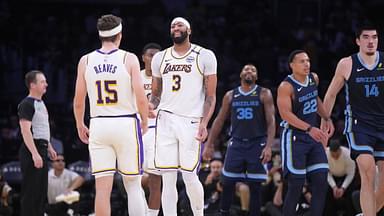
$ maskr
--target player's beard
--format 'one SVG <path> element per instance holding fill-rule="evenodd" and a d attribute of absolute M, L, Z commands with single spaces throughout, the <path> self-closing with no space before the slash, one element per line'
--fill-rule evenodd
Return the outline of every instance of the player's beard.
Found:
<path fill-rule="evenodd" d="M 245 78 L 244 81 L 247 85 L 251 85 L 254 84 L 254 80 L 253 79 Z"/>
<path fill-rule="evenodd" d="M 188 36 L 187 31 L 183 32 L 180 32 L 180 36 L 179 37 L 175 37 L 173 33 L 171 33 L 171 37 L 174 43 L 176 44 L 180 44 L 184 42 Z"/>
<path fill-rule="evenodd" d="M 368 56 L 372 56 L 375 55 L 376 52 L 366 52 L 367 57 Z"/>

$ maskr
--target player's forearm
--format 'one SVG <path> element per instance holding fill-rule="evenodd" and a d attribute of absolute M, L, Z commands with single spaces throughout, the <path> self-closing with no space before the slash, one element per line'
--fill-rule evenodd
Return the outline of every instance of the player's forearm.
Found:
<path fill-rule="evenodd" d="M 276 127 L 275 120 L 274 116 L 272 116 L 267 119 L 267 144 L 266 142 L 267 147 L 271 147 L 274 139 L 275 137 L 276 131 Z"/>
<path fill-rule="evenodd" d="M 149 110 L 148 105 L 147 99 L 143 97 L 142 98 L 138 98 L 136 101 L 138 108 L 140 116 L 142 121 L 147 121 L 148 117 Z"/>
<path fill-rule="evenodd" d="M 210 130 L 207 143 L 206 142 L 207 147 L 214 147 L 215 140 L 216 140 L 220 133 L 224 124 L 224 121 L 218 118 L 217 117 L 214 121 Z"/>
<path fill-rule="evenodd" d="M 214 95 L 210 96 L 206 96 L 204 104 L 203 112 L 203 116 L 200 124 L 202 124 L 206 127 L 207 126 L 209 121 L 213 114 L 215 107 L 216 100 L 216 96 Z"/>
<path fill-rule="evenodd" d="M 150 99 L 150 103 L 152 104 L 154 109 L 158 109 L 157 108 L 160 103 L 162 91 L 162 78 L 157 77 L 153 76 L 152 79 L 152 90 Z"/>
<path fill-rule="evenodd" d="M 328 115 L 324 106 L 324 102 L 323 104 L 319 98 L 318 99 L 318 109 L 317 113 L 318 113 L 320 117 L 326 120 L 329 120 L 330 118 L 330 114 Z"/>
<path fill-rule="evenodd" d="M 83 103 L 74 102 L 74 115 L 77 127 L 78 126 L 83 125 L 84 123 L 84 116 L 85 104 Z"/>
<path fill-rule="evenodd" d="M 336 98 L 336 95 L 331 93 L 332 92 L 328 91 L 325 96 L 323 102 L 323 108 L 326 116 L 331 116 L 332 110 L 334 106 Z"/>
<path fill-rule="evenodd" d="M 295 115 L 291 112 L 280 112 L 281 118 L 284 120 L 288 122 L 288 124 L 294 127 L 304 131 L 308 129 L 309 125 L 310 127 L 311 125 L 304 121 L 300 119 Z"/>
<path fill-rule="evenodd" d="M 152 94 L 150 98 L 150 101 L 149 102 L 153 105 L 154 109 L 158 109 L 157 108 L 160 103 L 160 98 L 161 100 L 160 96 L 157 96 Z"/>

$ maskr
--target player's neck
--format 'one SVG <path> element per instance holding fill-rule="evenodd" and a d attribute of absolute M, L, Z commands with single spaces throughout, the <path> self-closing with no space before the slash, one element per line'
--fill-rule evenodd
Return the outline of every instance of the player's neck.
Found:
<path fill-rule="evenodd" d="M 178 44 L 174 43 L 173 48 L 176 53 L 180 56 L 182 56 L 186 54 L 189 50 L 191 48 L 191 44 L 190 42 L 186 40 L 186 41 L 180 44 Z"/>
<path fill-rule="evenodd" d="M 118 49 L 118 47 L 115 43 L 111 42 L 105 42 L 102 44 L 102 48 L 101 46 L 100 51 L 104 52 L 108 52 L 112 50 Z"/>
<path fill-rule="evenodd" d="M 307 75 L 295 74 L 297 73 L 292 73 L 293 78 L 297 81 L 303 84 L 304 84 L 306 83 Z"/>
<path fill-rule="evenodd" d="M 240 89 L 244 92 L 248 92 L 252 90 L 255 86 L 257 84 L 249 84 L 251 85 L 244 83 L 242 83 Z"/>
<path fill-rule="evenodd" d="M 376 59 L 378 54 L 376 51 L 374 55 L 369 55 L 365 53 L 360 51 L 359 54 L 359 55 L 361 58 L 364 64 L 368 65 L 370 66 L 375 64 L 376 63 Z"/>

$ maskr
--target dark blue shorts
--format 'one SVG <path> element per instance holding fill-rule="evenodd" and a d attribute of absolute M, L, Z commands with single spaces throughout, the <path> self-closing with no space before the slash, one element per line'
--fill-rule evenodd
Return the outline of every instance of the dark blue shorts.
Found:
<path fill-rule="evenodd" d="M 266 137 L 261 137 L 259 138 L 248 139 L 250 140 L 244 139 L 232 138 L 231 142 L 227 149 L 224 165 L 223 173 L 223 177 L 243 181 L 241 180 L 251 181 L 262 182 L 267 179 L 267 171 L 265 167 L 261 162 L 262 161 L 260 157 L 263 149 L 266 144 Z"/>
<path fill-rule="evenodd" d="M 384 130 L 372 126 L 356 119 L 352 120 L 349 116 L 345 124 L 345 134 L 351 150 L 351 158 L 355 159 L 361 154 L 370 154 L 374 156 L 376 160 L 384 160 Z"/>
<path fill-rule="evenodd" d="M 322 144 L 316 141 L 304 132 L 299 131 L 285 128 L 281 135 L 281 150 L 283 167 L 284 175 L 290 174 L 296 177 L 306 177 L 306 174 L 311 172 L 318 171 L 328 171 L 328 162 L 324 148 Z"/>

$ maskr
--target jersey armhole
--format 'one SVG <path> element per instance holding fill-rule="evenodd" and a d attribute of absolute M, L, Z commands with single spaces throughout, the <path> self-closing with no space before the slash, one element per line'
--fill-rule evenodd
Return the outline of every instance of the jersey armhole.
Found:
<path fill-rule="evenodd" d="M 123 59 L 123 64 L 125 65 L 126 64 L 126 60 L 128 52 L 125 51 Z"/>
<path fill-rule="evenodd" d="M 86 61 L 85 65 L 88 66 L 88 63 L 89 59 L 88 61 L 89 55 L 88 53 L 86 56 Z"/>
<path fill-rule="evenodd" d="M 200 68 L 198 59 L 199 59 L 200 52 L 203 48 L 204 47 L 199 47 L 201 48 L 197 51 L 196 58 L 196 65 L 198 70 L 200 74 L 204 76 L 204 74 L 202 70 Z"/>
<path fill-rule="evenodd" d="M 161 70 L 162 66 L 163 63 L 166 55 L 168 51 L 170 48 L 169 48 L 165 50 L 160 63 L 159 70 Z M 161 71 L 160 72 L 160 77 L 161 75 Z"/>

